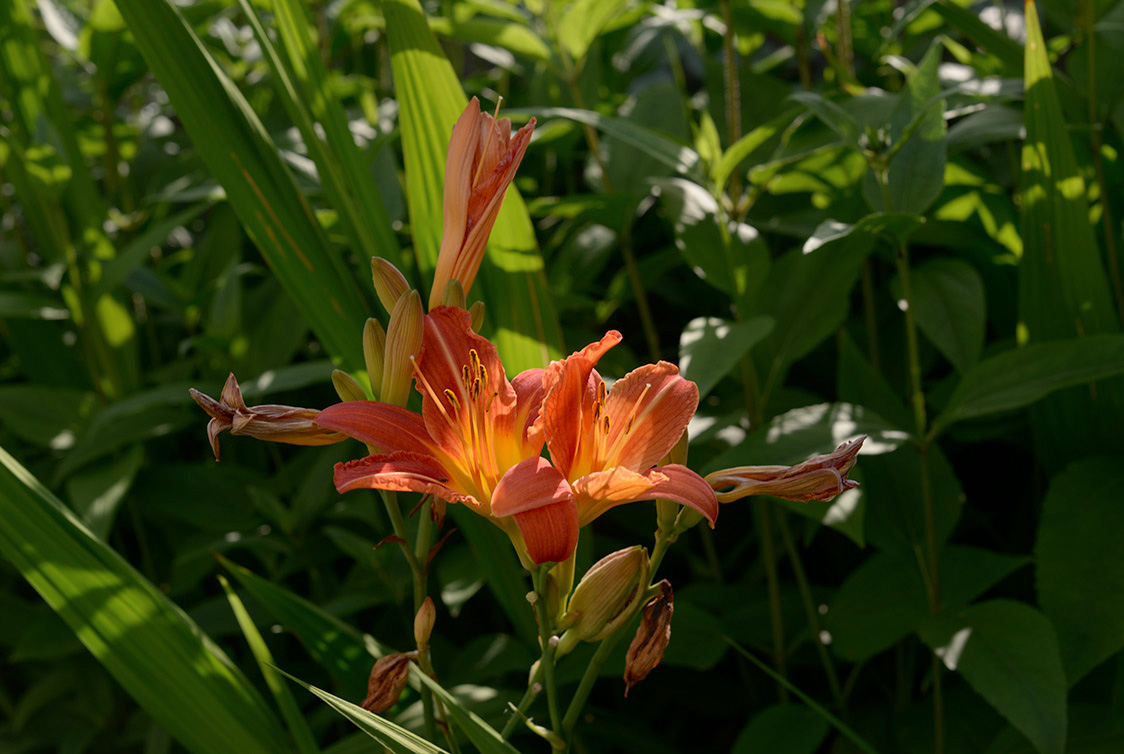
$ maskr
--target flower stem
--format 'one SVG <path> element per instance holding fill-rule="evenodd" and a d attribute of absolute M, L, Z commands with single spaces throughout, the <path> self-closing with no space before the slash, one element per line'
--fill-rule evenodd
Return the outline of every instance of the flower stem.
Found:
<path fill-rule="evenodd" d="M 534 604 L 542 647 L 542 654 L 540 663 L 546 688 L 551 728 L 556 733 L 562 732 L 554 670 L 555 647 L 551 644 L 551 624 L 547 593 L 547 581 L 548 567 L 538 566 L 531 572 L 536 596 Z"/>
<path fill-rule="evenodd" d="M 776 557 L 767 499 L 758 499 L 757 504 L 760 529 L 761 556 L 766 574 L 768 596 L 769 600 L 773 650 L 773 664 L 777 675 L 784 679 L 786 672 L 783 619 L 779 593 L 779 582 L 776 564 Z M 788 692 L 784 684 L 778 683 L 778 696 L 781 702 L 788 702 Z"/>

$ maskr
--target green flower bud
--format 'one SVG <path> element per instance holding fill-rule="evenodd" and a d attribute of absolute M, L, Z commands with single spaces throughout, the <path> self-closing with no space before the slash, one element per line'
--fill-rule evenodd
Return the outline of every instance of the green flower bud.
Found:
<path fill-rule="evenodd" d="M 569 602 L 568 609 L 561 622 L 572 637 L 589 642 L 599 642 L 613 633 L 630 618 L 647 585 L 649 573 L 649 557 L 645 548 L 638 545 L 611 554 L 594 564 L 580 581 Z"/>

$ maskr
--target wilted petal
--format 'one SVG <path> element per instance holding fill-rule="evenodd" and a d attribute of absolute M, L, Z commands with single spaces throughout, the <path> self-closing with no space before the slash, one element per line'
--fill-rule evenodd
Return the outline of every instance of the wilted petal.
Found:
<path fill-rule="evenodd" d="M 718 513 L 718 501 L 712 488 L 703 478 L 685 466 L 671 464 L 641 473 L 622 467 L 616 467 L 584 476 L 573 482 L 572 487 L 579 510 L 581 526 L 585 526 L 610 508 L 627 503 L 656 498 L 671 500 L 694 509 L 704 516 L 713 527 Z"/>
<path fill-rule="evenodd" d="M 746 466 L 721 470 L 708 475 L 705 480 L 718 492 L 720 502 L 729 502 L 752 495 L 771 495 L 800 502 L 829 501 L 842 492 L 859 486 L 858 482 L 848 479 L 847 475 L 855 464 L 857 455 L 866 437 L 861 437 L 842 444 L 830 454 L 817 456 L 794 466 Z"/>
<path fill-rule="evenodd" d="M 411 661 L 417 652 L 385 655 L 376 662 L 369 677 L 367 696 L 360 706 L 373 713 L 380 714 L 393 707 L 400 697 L 408 681 Z"/>
<path fill-rule="evenodd" d="M 660 662 L 670 641 L 671 631 L 671 624 L 674 608 L 674 599 L 671 584 L 665 579 L 659 583 L 661 593 L 649 601 L 643 609 L 640 625 L 626 655 L 626 663 L 624 678 L 626 684 L 625 697 L 633 685 L 644 679 Z"/>
<path fill-rule="evenodd" d="M 578 538 L 578 516 L 570 486 L 561 473 L 542 457 L 534 457 L 521 462 L 510 469 L 500 480 L 492 494 L 491 513 L 496 517 L 512 516 L 524 539 L 528 555 L 537 565 L 545 562 L 563 562 L 573 554 Z"/>

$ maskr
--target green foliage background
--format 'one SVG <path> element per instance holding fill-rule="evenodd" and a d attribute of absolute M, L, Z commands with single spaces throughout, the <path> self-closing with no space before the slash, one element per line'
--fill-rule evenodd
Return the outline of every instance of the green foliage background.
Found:
<path fill-rule="evenodd" d="M 609 662 L 578 729 L 575 751 L 1115 753 L 1124 749 L 1124 471 L 1124 292 L 1121 288 L 1124 0 L 1041 2 L 750 0 L 664 4 L 634 0 L 339 0 L 6 0 L 0 17 L 0 752 L 422 751 L 420 677 L 384 721 L 356 710 L 374 657 L 413 644 L 409 571 L 395 547 L 375 547 L 391 530 L 374 493 L 335 494 L 331 464 L 363 453 L 356 444 L 297 449 L 226 437 L 216 465 L 188 387 L 215 394 L 232 370 L 250 401 L 321 407 L 336 401 L 328 378 L 334 365 L 365 381 L 360 337 L 365 318 L 381 314 L 367 275 L 369 256 L 388 257 L 425 291 L 440 242 L 442 174 L 449 129 L 470 95 L 539 127 L 499 219 L 475 289 L 511 376 L 620 329 L 626 341 L 602 362 L 607 376 L 659 358 L 676 361 L 704 396 L 690 437 L 693 468 L 795 463 L 861 433 L 870 436 L 853 475 L 863 485 L 828 504 L 753 498 L 724 506 L 716 529 L 688 531 L 663 564 L 677 591 L 672 643 L 660 668 L 622 700 L 622 650 Z M 429 580 L 439 610 L 433 644 L 439 687 L 468 749 L 512 751 L 488 732 L 521 695 L 538 646 L 524 575 L 499 532 L 455 506 Z M 584 531 L 577 567 L 652 536 L 651 505 L 619 508 Z M 589 650 L 560 665 L 560 683 L 575 687 Z M 512 741 L 518 751 L 546 751 L 546 744 L 523 730 Z M 322 701 L 281 677 L 275 667 L 310 684 Z"/>

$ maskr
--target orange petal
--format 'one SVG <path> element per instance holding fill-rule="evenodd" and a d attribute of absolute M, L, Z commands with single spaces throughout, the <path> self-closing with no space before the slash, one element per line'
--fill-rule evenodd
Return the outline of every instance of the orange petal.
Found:
<path fill-rule="evenodd" d="M 705 516 L 713 527 L 718 513 L 718 500 L 709 483 L 693 471 L 682 465 L 670 464 L 641 474 L 622 467 L 593 473 L 576 480 L 572 485 L 580 516 L 580 525 L 585 526 L 610 508 L 627 503 L 656 498 L 671 500 L 692 508 Z"/>
<path fill-rule="evenodd" d="M 533 449 L 532 454 L 537 455 L 542 447 L 542 426 L 541 417 L 543 400 L 546 392 L 543 383 L 544 368 L 533 368 L 520 373 L 511 382 L 517 397 L 515 427 L 522 427 L 524 446 Z"/>
<path fill-rule="evenodd" d="M 543 374 L 543 384 L 546 394 L 542 409 L 543 429 L 553 462 L 568 479 L 572 477 L 571 472 L 580 455 L 583 442 L 589 434 L 598 377 L 594 380 L 596 363 L 608 350 L 622 341 L 619 331 L 609 331 L 599 342 L 591 344 L 563 360 L 552 362 Z"/>
<path fill-rule="evenodd" d="M 453 128 L 446 161 L 445 173 L 442 241 L 429 302 L 431 310 L 440 305 L 445 287 L 453 277 L 452 271 L 466 232 L 468 203 L 470 198 L 478 148 L 480 124 L 483 120 L 477 97 L 473 97 Z"/>
<path fill-rule="evenodd" d="M 433 456 L 437 454 L 437 447 L 427 432 L 422 419 L 418 414 L 401 407 L 373 401 L 351 401 L 330 406 L 319 413 L 315 420 L 316 424 L 345 434 L 366 444 L 390 452 L 402 451 Z"/>
<path fill-rule="evenodd" d="M 529 558 L 535 563 L 562 562 L 572 555 L 578 540 L 578 515 L 569 484 L 559 471 L 541 456 L 523 461 L 509 469 L 499 482 L 492 494 L 491 514 L 498 517 L 512 516 L 523 537 Z"/>
<path fill-rule="evenodd" d="M 686 428 L 698 405 L 698 390 L 695 384 L 679 376 L 677 366 L 662 361 L 656 364 L 646 365 L 634 370 L 613 385 L 608 394 L 605 411 L 610 418 L 610 431 L 606 445 L 608 449 L 604 461 L 606 466 L 620 466 L 639 471 L 652 467 L 672 449 Z"/>
<path fill-rule="evenodd" d="M 375 455 L 335 465 L 334 481 L 337 489 L 341 494 L 356 489 L 381 489 L 395 491 L 409 491 L 431 494 L 450 502 L 466 502 L 478 507 L 482 504 L 473 497 L 448 487 L 451 480 L 449 474 L 433 457 L 415 453 L 399 452 L 383 455 Z"/>

